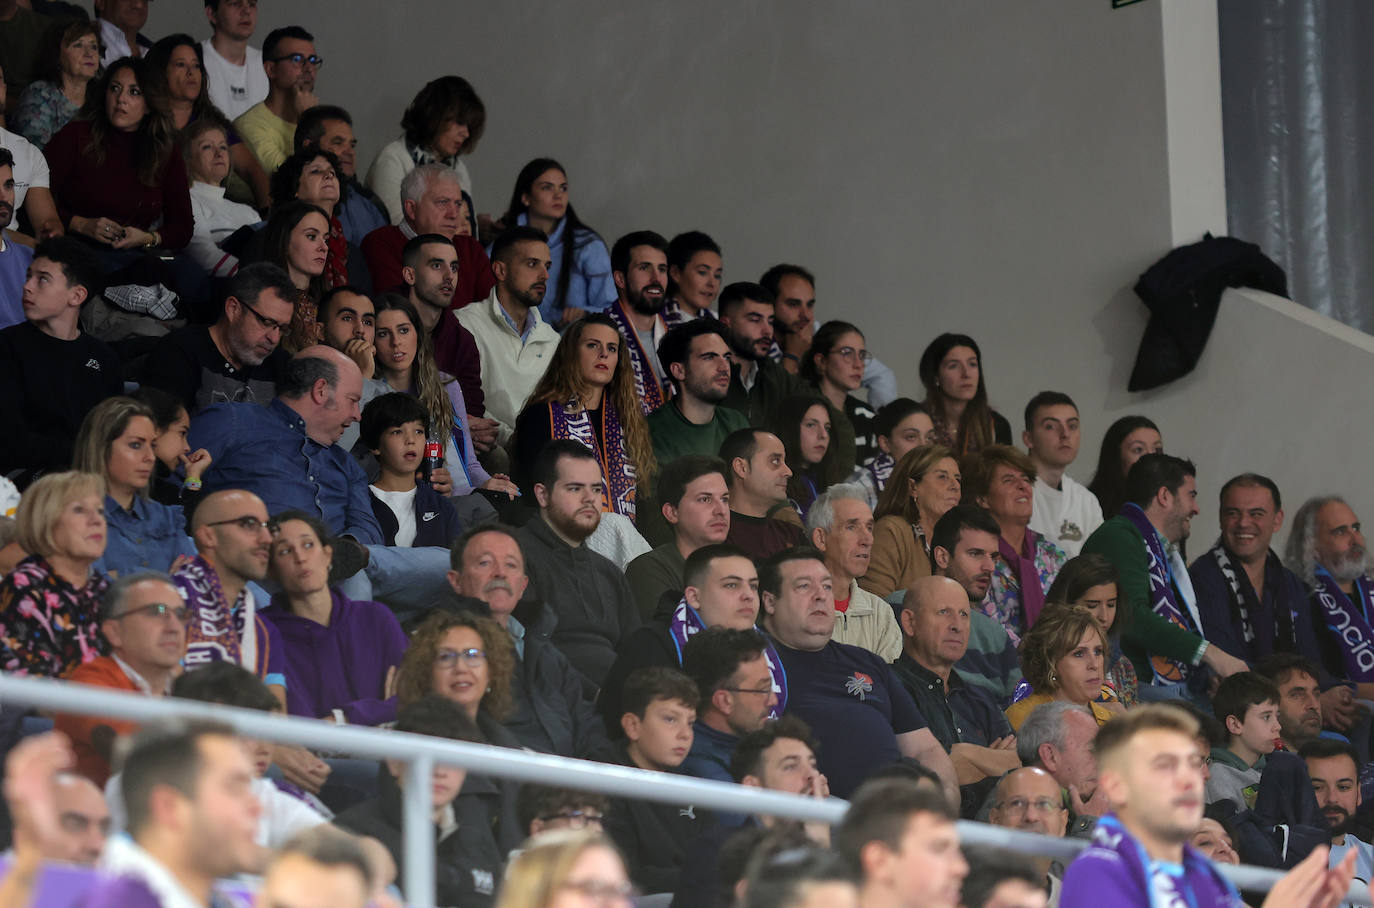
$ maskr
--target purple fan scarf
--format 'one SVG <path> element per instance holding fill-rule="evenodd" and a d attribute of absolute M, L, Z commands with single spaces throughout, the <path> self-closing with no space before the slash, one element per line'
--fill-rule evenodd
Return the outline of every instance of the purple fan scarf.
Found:
<path fill-rule="evenodd" d="M 1340 644 L 1342 658 L 1351 681 L 1364 682 L 1374 681 L 1374 631 L 1371 627 L 1369 617 L 1374 611 L 1374 588 L 1367 577 L 1359 577 L 1355 583 L 1355 592 L 1360 605 L 1356 606 L 1326 569 L 1318 564 L 1315 571 L 1316 585 L 1315 594 L 1328 628 L 1336 637 Z"/>
<path fill-rule="evenodd" d="M 706 628 L 697 611 L 688 604 L 684 598 L 679 603 L 673 614 L 669 624 L 669 637 L 675 648 L 679 665 L 682 665 L 684 649 L 688 639 Z M 787 683 L 786 674 L 779 657 L 772 643 L 764 637 L 764 654 L 773 682 L 773 691 L 777 696 L 777 703 L 770 712 L 769 718 L 776 719 L 782 715 L 787 702 Z"/>
<path fill-rule="evenodd" d="M 1128 503 L 1122 507 L 1120 514 L 1132 523 L 1141 534 L 1145 542 L 1150 582 L 1150 607 L 1153 612 L 1185 630 L 1194 631 L 1192 625 L 1179 601 L 1173 582 L 1173 571 L 1158 532 L 1138 505 Z M 1163 685 L 1179 683 L 1187 679 L 1191 666 L 1159 655 L 1150 655 L 1150 661 L 1153 673 L 1153 683 Z"/>
<path fill-rule="evenodd" d="M 614 406 L 608 398 L 604 398 L 601 411 L 603 446 L 599 444 L 587 410 L 576 398 L 563 405 L 549 402 L 551 437 L 555 439 L 571 439 L 581 443 L 594 453 L 600 465 L 606 484 L 602 507 L 604 511 L 610 511 L 634 519 L 635 513 L 636 469 L 626 450 L 623 428 Z"/>
<path fill-rule="evenodd" d="M 664 394 L 637 333 L 624 312 L 621 304 L 618 300 L 608 308 L 605 313 L 615 323 L 625 339 L 633 370 L 635 385 L 645 416 L 662 406 L 665 401 Z M 661 319 L 661 315 L 654 318 Z"/>

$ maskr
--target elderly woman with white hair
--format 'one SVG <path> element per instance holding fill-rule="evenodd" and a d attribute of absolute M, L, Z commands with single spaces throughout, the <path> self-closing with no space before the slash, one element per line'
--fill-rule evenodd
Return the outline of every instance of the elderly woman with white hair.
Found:
<path fill-rule="evenodd" d="M 103 655 L 107 645 L 98 628 L 101 599 L 109 580 L 91 568 L 105 551 L 107 528 L 104 511 L 105 481 L 97 474 L 75 471 L 48 474 L 35 481 L 24 493 L 17 512 L 17 544 L 30 555 L 0 581 L 0 669 L 9 674 L 62 677 L 79 665 Z"/>

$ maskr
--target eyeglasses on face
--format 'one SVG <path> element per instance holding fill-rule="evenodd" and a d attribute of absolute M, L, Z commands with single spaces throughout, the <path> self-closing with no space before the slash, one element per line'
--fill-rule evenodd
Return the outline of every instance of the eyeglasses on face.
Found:
<path fill-rule="evenodd" d="M 486 664 L 486 654 L 481 648 L 473 647 L 461 650 L 444 649 L 439 651 L 435 660 L 437 665 L 446 669 L 451 669 L 455 667 L 461 662 L 471 667 L 480 666 Z"/>
<path fill-rule="evenodd" d="M 277 63 L 282 62 L 290 62 L 296 65 L 309 64 L 317 69 L 322 67 L 324 61 L 322 57 L 314 54 L 307 55 L 299 53 L 293 53 L 269 59 L 267 62 Z"/>
<path fill-rule="evenodd" d="M 254 516 L 248 515 L 244 516 L 205 523 L 204 526 L 219 526 L 232 524 L 236 525 L 241 529 L 247 532 L 254 533 L 268 525 L 265 522 Z"/>
<path fill-rule="evenodd" d="M 865 364 L 870 363 L 873 357 L 872 353 L 866 349 L 862 350 L 857 350 L 849 345 L 832 350 L 831 353 L 838 356 L 847 361 L 852 361 L 856 358 Z"/>
<path fill-rule="evenodd" d="M 723 687 L 718 689 L 730 692 L 737 693 L 758 694 L 756 695 L 767 696 L 774 692 L 771 684 L 767 686 L 758 688 L 736 687 Z"/>
<path fill-rule="evenodd" d="M 115 617 L 115 620 L 122 620 L 134 615 L 144 614 L 161 619 L 165 619 L 169 615 L 184 623 L 189 618 L 190 610 L 184 605 L 170 605 L 163 603 L 153 603 L 130 609 Z"/>
<path fill-rule="evenodd" d="M 270 332 L 274 331 L 279 332 L 285 332 L 289 327 L 289 323 L 279 322 L 275 320 L 265 317 L 252 306 L 242 300 L 238 300 L 236 296 L 235 299 L 240 305 L 253 315 L 264 330 Z"/>

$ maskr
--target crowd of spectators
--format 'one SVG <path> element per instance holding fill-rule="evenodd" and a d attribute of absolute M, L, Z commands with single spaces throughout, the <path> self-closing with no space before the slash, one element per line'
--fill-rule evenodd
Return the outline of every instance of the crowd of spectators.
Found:
<path fill-rule="evenodd" d="M 705 232 L 631 231 L 609 243 L 572 210 L 567 169 L 545 156 L 523 166 L 505 208 L 485 214 L 466 162 L 488 125 L 478 89 L 456 74 L 423 85 L 361 180 L 349 110 L 320 102 L 323 50 L 303 26 L 274 29 L 255 47 L 257 0 L 204 0 L 211 37 L 146 37 L 147 0 L 95 0 L 96 15 L 0 0 L 0 98 L 16 130 L 0 136 L 0 400 L 2 493 L 22 496 L 0 532 L 0 670 L 159 697 L 180 697 L 851 802 L 838 826 L 606 797 L 435 768 L 431 789 L 440 905 L 624 904 L 636 891 L 688 906 L 1239 905 L 1241 897 L 1215 866 L 1240 860 L 1289 870 L 1265 905 L 1330 907 L 1374 866 L 1364 791 L 1373 785 L 1374 589 L 1358 514 L 1338 495 L 1311 499 L 1295 510 L 1283 557 L 1271 545 L 1285 518 L 1280 488 L 1249 463 L 1220 487 L 1216 544 L 1187 560 L 1198 476 L 1146 416 L 1108 425 L 1090 484 L 1069 477 L 1085 429 L 1070 393 L 1041 390 L 1011 420 L 993 407 L 988 366 L 974 337 L 947 332 L 926 341 L 910 390 L 869 351 L 860 309 L 816 315 L 818 278 L 802 264 L 778 263 L 753 280 L 724 283 L 728 252 Z M 23 904 L 45 859 L 102 867 L 88 905 L 212 905 L 215 880 L 261 873 L 264 904 L 352 906 L 392 898 L 404 856 L 402 763 L 371 764 L 243 738 L 211 721 L 138 725 L 94 716 L 37 716 L 1 711 L 14 855 L 0 905 Z M 1092 842 L 1068 867 L 960 847 L 955 818 Z"/>

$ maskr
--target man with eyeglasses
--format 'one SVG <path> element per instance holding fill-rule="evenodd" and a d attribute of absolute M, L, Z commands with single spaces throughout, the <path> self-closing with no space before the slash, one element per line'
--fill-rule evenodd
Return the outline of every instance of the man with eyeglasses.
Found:
<path fill-rule="evenodd" d="M 779 699 L 767 651 L 768 642 L 754 630 L 736 630 L 715 626 L 691 638 L 684 649 L 683 670 L 697 685 L 701 695 L 692 747 L 680 768 L 682 772 L 697 777 L 727 782 L 737 781 L 730 772 L 731 759 L 741 738 L 761 728 L 772 716 Z M 719 822 L 730 822 L 726 815 L 718 815 Z M 736 825 L 744 819 L 740 816 L 733 819 Z"/>
<path fill-rule="evenodd" d="M 272 174 L 293 151 L 296 124 L 301 114 L 320 103 L 315 94 L 316 77 L 324 61 L 316 53 L 313 35 L 300 26 L 290 26 L 273 30 L 266 36 L 262 51 L 262 63 L 268 82 L 267 97 L 235 119 L 233 124 L 236 131 L 252 150 L 267 173 Z"/>
<path fill-rule="evenodd" d="M 101 632 L 110 645 L 111 653 L 81 665 L 69 677 L 73 682 L 156 697 L 166 696 L 186 648 L 187 607 L 180 591 L 168 575 L 158 572 L 139 572 L 120 577 L 110 585 L 103 597 Z M 76 758 L 75 771 L 102 787 L 110 774 L 111 753 L 117 737 L 134 732 L 136 723 L 100 717 L 65 715 L 57 716 L 54 727 L 69 737 Z"/>
<path fill-rule="evenodd" d="M 753 632 L 759 606 L 757 571 L 752 560 L 736 547 L 724 543 L 703 546 L 687 557 L 683 572 L 685 590 L 677 603 L 665 599 L 653 620 L 639 626 L 622 638 L 598 699 L 598 705 L 612 738 L 620 738 L 621 690 L 629 675 L 638 669 L 653 666 L 677 669 L 683 666 L 688 642 L 711 627 Z"/>
<path fill-rule="evenodd" d="M 995 791 L 993 804 L 988 820 L 994 825 L 1062 838 L 1066 834 L 1069 812 L 1065 804 L 1063 792 L 1056 780 L 1045 770 L 1034 767 L 1026 767 L 1009 773 L 1002 778 Z M 1050 904 L 1057 903 L 1059 888 L 1062 883 L 1063 867 L 1056 862 L 1043 860 L 1038 863 L 1048 879 L 1051 894 Z"/>
<path fill-rule="evenodd" d="M 257 614 L 258 602 L 251 585 L 263 580 L 267 573 L 271 542 L 266 505 L 255 494 L 240 490 L 224 490 L 207 495 L 193 513 L 189 527 L 199 555 L 174 569 L 171 576 L 191 614 L 187 629 L 187 649 L 184 659 L 188 672 L 220 660 L 235 663 L 258 675 L 285 705 L 285 675 L 281 664 L 283 650 L 275 629 Z"/>
<path fill-rule="evenodd" d="M 264 262 L 245 266 L 227 281 L 225 305 L 214 325 L 186 325 L 160 340 L 148 358 L 140 379 L 142 384 L 158 388 L 177 396 L 192 417 L 214 403 L 251 402 L 265 406 L 275 397 L 276 387 L 289 356 L 278 345 L 291 320 L 296 291 L 287 274 L 277 265 Z"/>

